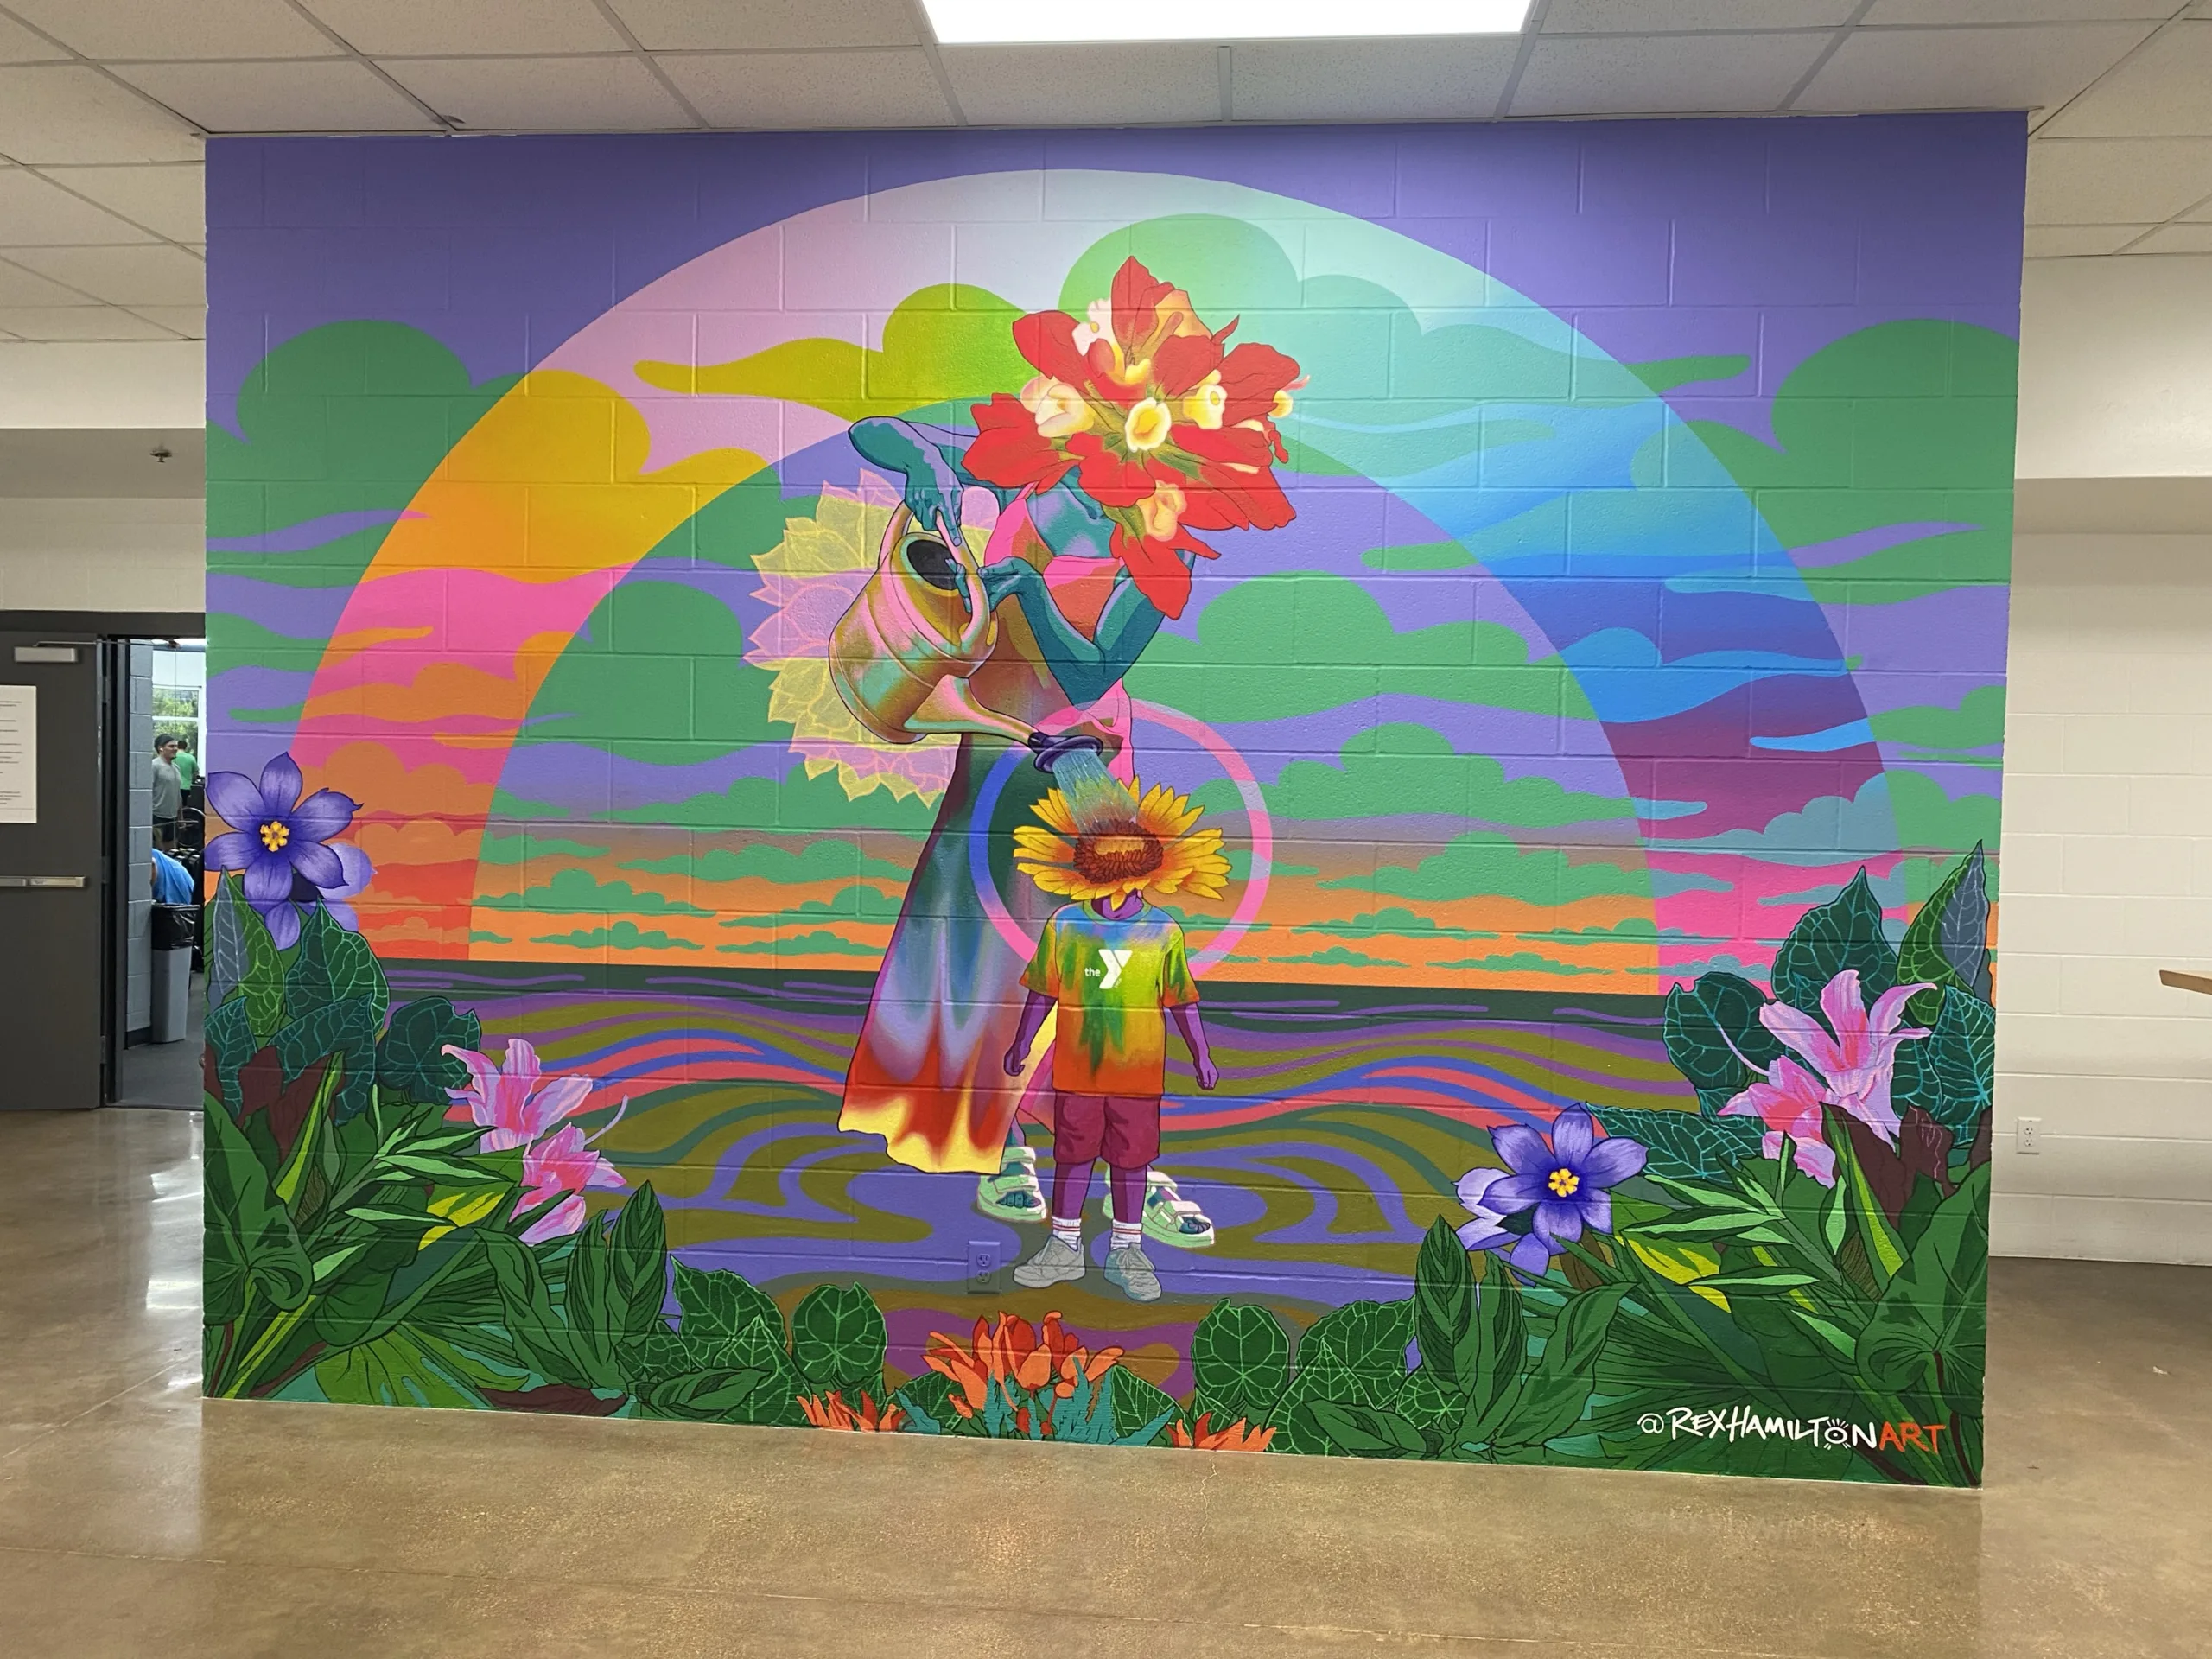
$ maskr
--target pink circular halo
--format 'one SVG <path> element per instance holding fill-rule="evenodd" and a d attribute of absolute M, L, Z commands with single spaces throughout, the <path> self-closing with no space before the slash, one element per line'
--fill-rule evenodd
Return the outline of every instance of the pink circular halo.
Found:
<path fill-rule="evenodd" d="M 1126 699 L 1131 723 L 1147 722 L 1191 739 L 1215 760 L 1239 791 L 1249 823 L 1251 868 L 1243 893 L 1229 922 L 1202 948 L 1192 953 L 1189 964 L 1195 974 L 1218 964 L 1249 930 L 1264 900 L 1272 862 L 1272 823 L 1258 780 L 1238 751 L 1211 727 L 1179 709 L 1135 699 Z M 984 912 L 1003 939 L 1025 960 L 1034 951 L 1035 941 L 1009 913 L 990 871 L 985 850 L 986 836 L 978 835 L 970 841 L 971 874 Z M 1031 761 L 1027 752 L 1012 748 L 991 768 L 979 791 L 974 820 L 986 825 L 1014 767 Z M 1091 710 L 1069 708 L 1045 719 L 1039 728 L 1048 733 L 1076 725 L 1091 715 Z"/>

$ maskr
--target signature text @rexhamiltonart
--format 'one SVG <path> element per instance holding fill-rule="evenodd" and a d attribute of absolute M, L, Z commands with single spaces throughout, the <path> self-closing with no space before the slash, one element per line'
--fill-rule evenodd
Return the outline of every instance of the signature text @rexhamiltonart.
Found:
<path fill-rule="evenodd" d="M 1763 1414 L 1749 1405 L 1705 1410 L 1680 1407 L 1642 1414 L 1637 1427 L 1646 1434 L 1664 1433 L 1670 1438 L 1725 1439 L 1732 1442 L 1750 1438 L 1790 1440 L 1832 1446 L 1850 1446 L 1868 1450 L 1916 1449 L 1933 1452 L 1938 1449 L 1938 1437 L 1951 1426 L 1939 1423 L 1854 1421 L 1825 1415 L 1802 1419 Z"/>

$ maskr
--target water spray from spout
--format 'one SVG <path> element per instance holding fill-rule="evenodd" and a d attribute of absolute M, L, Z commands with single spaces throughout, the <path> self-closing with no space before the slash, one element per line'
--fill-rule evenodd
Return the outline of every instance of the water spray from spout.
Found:
<path fill-rule="evenodd" d="M 1035 764 L 1052 777 L 1081 835 L 1094 836 L 1135 828 L 1138 804 L 1126 786 L 1110 774 L 1103 760 L 1103 744 L 1087 734 L 1073 734 L 1048 737 L 1039 734 L 1030 738 L 1031 747 L 1037 751 Z"/>

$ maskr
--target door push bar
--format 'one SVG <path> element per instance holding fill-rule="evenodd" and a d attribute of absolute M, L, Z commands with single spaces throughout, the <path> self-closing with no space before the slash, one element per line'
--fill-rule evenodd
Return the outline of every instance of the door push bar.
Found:
<path fill-rule="evenodd" d="M 0 888 L 82 889 L 87 886 L 87 878 L 82 875 L 41 875 L 22 876 L 0 875 Z"/>

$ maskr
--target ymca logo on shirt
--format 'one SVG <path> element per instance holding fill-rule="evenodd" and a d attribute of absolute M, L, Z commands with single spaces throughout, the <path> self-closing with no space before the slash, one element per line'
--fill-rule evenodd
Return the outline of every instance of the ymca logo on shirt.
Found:
<path fill-rule="evenodd" d="M 1102 949 L 1100 953 L 1103 964 L 1100 989 L 1113 989 L 1118 985 L 1122 975 L 1135 954 L 1129 949 Z M 1085 969 L 1086 976 L 1099 976 L 1103 969 L 1096 967 Z"/>

